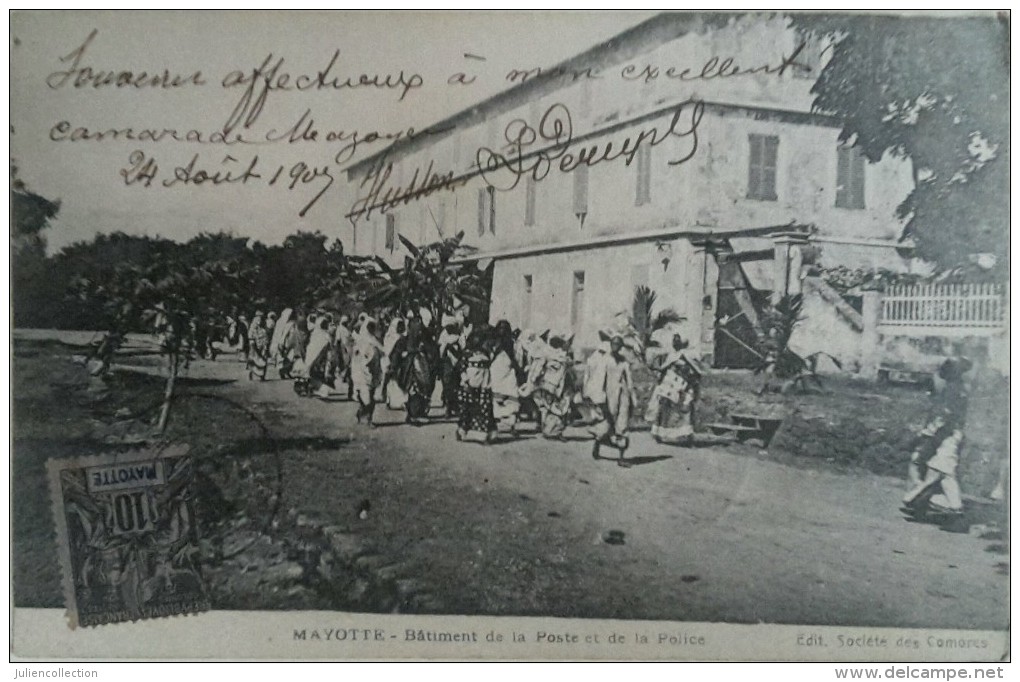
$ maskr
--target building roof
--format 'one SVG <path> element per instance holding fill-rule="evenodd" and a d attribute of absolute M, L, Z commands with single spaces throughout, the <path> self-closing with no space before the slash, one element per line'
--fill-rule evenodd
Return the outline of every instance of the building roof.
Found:
<path fill-rule="evenodd" d="M 734 238 L 769 237 L 781 235 L 807 237 L 815 230 L 813 225 L 797 223 L 778 225 L 724 228 L 700 225 L 686 226 L 677 223 L 657 229 L 637 232 L 602 235 L 577 241 L 539 243 L 485 252 L 481 251 L 460 255 L 451 260 L 457 263 L 476 261 L 498 260 L 551 253 L 617 246 L 623 244 L 683 238 L 689 239 L 696 245 L 713 244 Z"/>
<path fill-rule="evenodd" d="M 414 136 L 398 140 L 386 148 L 351 165 L 347 170 L 348 179 L 352 180 L 367 172 L 385 156 L 394 161 L 428 147 L 453 134 L 456 129 L 469 127 L 516 108 L 526 102 L 536 99 L 577 82 L 589 70 L 602 69 L 613 66 L 671 41 L 692 33 L 699 34 L 724 27 L 735 18 L 755 14 L 746 12 L 669 12 L 657 15 L 575 56 L 539 73 L 510 88 L 438 122 Z M 777 13 L 766 13 L 772 17 Z"/>

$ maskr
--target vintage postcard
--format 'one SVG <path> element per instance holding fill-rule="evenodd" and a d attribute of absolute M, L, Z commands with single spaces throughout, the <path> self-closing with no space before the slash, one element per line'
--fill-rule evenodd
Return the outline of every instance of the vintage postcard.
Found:
<path fill-rule="evenodd" d="M 599 12 L 17 12 L 11 15 L 12 487 L 12 656 L 29 659 L 602 659 L 998 662 L 1009 659 L 1009 13 Z"/>

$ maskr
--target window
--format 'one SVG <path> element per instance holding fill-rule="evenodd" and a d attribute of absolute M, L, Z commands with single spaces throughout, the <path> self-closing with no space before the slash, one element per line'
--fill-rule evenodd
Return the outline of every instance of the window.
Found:
<path fill-rule="evenodd" d="M 590 78 L 585 74 L 580 76 L 583 78 L 580 88 L 580 99 L 578 112 L 580 116 L 587 117 L 591 115 L 592 95 L 592 84 Z"/>
<path fill-rule="evenodd" d="M 536 211 L 536 201 L 537 183 L 531 174 L 526 178 L 525 191 L 525 209 L 524 224 L 527 226 L 534 226 L 536 219 L 535 213 Z"/>
<path fill-rule="evenodd" d="M 395 249 L 396 235 L 395 217 L 392 213 L 385 216 L 386 233 L 385 231 L 385 249 L 392 253 Z"/>
<path fill-rule="evenodd" d="M 523 276 L 523 296 L 522 307 L 521 328 L 526 329 L 531 326 L 532 304 L 533 276 L 529 274 Z"/>
<path fill-rule="evenodd" d="M 795 50 L 803 44 L 803 48 L 796 54 L 793 65 L 788 69 L 795 77 L 807 79 L 817 79 L 821 70 L 821 55 L 822 47 L 821 40 L 813 34 L 797 30 L 793 49 Z"/>
<path fill-rule="evenodd" d="M 461 169 L 462 145 L 462 141 L 463 135 L 453 135 L 453 148 L 452 152 L 453 160 L 452 165 L 454 169 Z"/>
<path fill-rule="evenodd" d="M 491 234 L 495 234 L 495 188 L 491 186 L 487 186 L 478 190 L 478 235 L 483 236 L 488 230 Z"/>
<path fill-rule="evenodd" d="M 574 169 L 573 174 L 574 178 L 573 205 L 575 215 L 581 220 L 582 226 L 585 217 L 588 211 L 588 192 L 589 168 L 586 163 L 582 163 Z"/>
<path fill-rule="evenodd" d="M 640 206 L 650 202 L 651 170 L 651 157 L 652 149 L 649 144 L 643 143 L 638 148 L 636 157 L 637 175 L 636 198 L 635 206 Z"/>
<path fill-rule="evenodd" d="M 494 235 L 496 231 L 496 215 L 495 198 L 496 194 L 494 186 L 489 186 L 486 188 L 488 196 L 489 222 L 489 232 Z"/>
<path fill-rule="evenodd" d="M 541 120 L 543 116 L 544 109 L 540 106 L 540 102 L 537 100 L 533 100 L 529 103 L 528 110 L 528 121 L 529 125 L 537 130 L 539 128 Z"/>
<path fill-rule="evenodd" d="M 447 208 L 447 198 L 441 198 L 438 203 L 436 213 L 434 217 L 435 221 L 435 226 L 439 239 L 443 238 L 445 233 L 445 228 Z"/>
<path fill-rule="evenodd" d="M 571 328 L 574 334 L 578 334 L 583 323 L 584 292 L 585 284 L 585 275 L 584 271 L 575 271 L 573 274 L 573 279 L 571 303 Z"/>
<path fill-rule="evenodd" d="M 749 199 L 773 201 L 777 199 L 776 190 L 776 179 L 777 155 L 779 140 L 778 136 L 768 136 L 751 134 L 749 138 L 750 153 L 749 158 L 749 171 L 748 194 Z"/>
<path fill-rule="evenodd" d="M 499 132 L 498 122 L 495 118 L 491 118 L 486 122 L 485 137 L 483 141 L 483 146 L 493 149 L 499 149 L 501 144 Z"/>
<path fill-rule="evenodd" d="M 487 192 L 485 188 L 480 188 L 478 191 L 478 236 L 484 236 L 486 229 L 486 225 L 488 213 L 487 206 Z"/>
<path fill-rule="evenodd" d="M 864 191 L 865 175 L 865 159 L 856 147 L 838 147 L 837 152 L 837 180 L 835 205 L 842 208 L 853 209 L 865 209 Z"/>

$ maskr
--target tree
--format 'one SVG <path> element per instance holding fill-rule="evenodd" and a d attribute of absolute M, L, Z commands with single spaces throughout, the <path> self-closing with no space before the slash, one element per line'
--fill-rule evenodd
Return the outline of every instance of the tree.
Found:
<path fill-rule="evenodd" d="M 10 239 L 12 263 L 12 302 L 15 324 L 19 326 L 38 326 L 40 322 L 56 316 L 64 295 L 59 280 L 53 277 L 47 266 L 45 230 L 60 210 L 60 202 L 47 199 L 29 190 L 23 181 L 17 177 L 18 169 L 12 159 L 11 166 L 11 208 Z"/>
<path fill-rule="evenodd" d="M 262 255 L 264 266 L 256 291 L 264 293 L 268 299 L 258 303 L 274 308 L 305 306 L 313 303 L 316 292 L 331 275 L 326 245 L 327 237 L 319 232 L 299 231 L 288 236 L 281 246 L 268 247 Z"/>
<path fill-rule="evenodd" d="M 314 302 L 315 307 L 344 311 L 349 314 L 361 311 L 364 307 L 365 288 L 362 284 L 377 276 L 379 271 L 376 261 L 372 258 L 360 256 L 349 256 L 345 253 L 342 241 L 337 237 L 326 251 L 325 260 L 325 271 L 321 280 L 315 282 L 307 297 Z"/>
<path fill-rule="evenodd" d="M 373 259 L 379 268 L 376 276 L 369 279 L 366 285 L 365 305 L 369 308 L 385 312 L 405 313 L 425 309 L 430 313 L 432 326 L 438 326 L 443 314 L 451 312 L 466 304 L 470 308 L 474 321 L 485 321 L 488 315 L 488 297 L 491 284 L 491 268 L 483 272 L 471 264 L 452 264 L 453 257 L 466 248 L 461 244 L 465 233 L 461 232 L 455 236 L 418 247 L 400 234 L 400 239 L 408 253 L 402 269 L 391 268 L 381 257 Z"/>
<path fill-rule="evenodd" d="M 659 344 L 652 339 L 655 332 L 665 328 L 669 325 L 680 322 L 684 319 L 672 308 L 664 308 L 653 314 L 654 306 L 658 295 L 647 286 L 639 286 L 635 288 L 630 319 L 630 323 L 636 332 L 643 352 L 647 353 L 648 349 Z"/>
<path fill-rule="evenodd" d="M 843 367 L 837 358 L 821 350 L 804 356 L 790 349 L 790 342 L 797 325 L 805 319 L 802 314 L 803 296 L 786 294 L 778 301 L 761 311 L 761 332 L 757 340 L 756 349 L 750 349 L 758 358 L 754 368 L 755 374 L 764 374 L 765 379 L 758 393 L 773 391 L 785 392 L 795 388 L 802 392 L 808 392 L 812 382 L 818 389 L 822 389 L 822 382 L 818 370 L 821 358 L 828 358 L 839 370 Z M 774 384 L 774 379 L 781 382 L 778 386 Z"/>
<path fill-rule="evenodd" d="M 888 154 L 911 159 L 916 187 L 898 208 L 898 216 L 906 220 L 905 235 L 914 239 L 917 254 L 945 269 L 965 264 L 974 253 L 992 252 L 998 256 L 997 273 L 1008 273 L 1007 244 L 1009 219 L 1009 20 L 1000 16 L 932 17 L 793 15 L 792 22 L 800 31 L 827 36 L 832 42 L 830 58 L 813 87 L 815 109 L 836 115 L 842 121 L 841 142 L 852 143 L 872 162 Z"/>
<path fill-rule="evenodd" d="M 121 333 L 143 330 L 143 322 L 138 313 L 138 307 L 147 303 L 135 298 L 140 279 L 150 275 L 155 268 L 164 267 L 173 261 L 179 245 L 165 239 L 130 235 L 116 232 L 108 235 L 98 235 L 91 242 L 79 242 L 66 247 L 53 258 L 53 270 L 65 278 L 71 294 L 78 304 L 68 327 L 81 329 L 117 331 Z"/>
<path fill-rule="evenodd" d="M 60 207 L 60 201 L 52 201 L 30 191 L 22 180 L 18 176 L 18 166 L 11 160 L 11 196 L 12 208 L 11 237 L 18 248 L 36 248 L 40 245 L 45 252 L 45 239 L 40 232 L 49 225 L 49 220 L 56 216 Z"/>
<path fill-rule="evenodd" d="M 184 244 L 158 238 L 135 237 L 117 233 L 98 237 L 92 242 L 73 245 L 59 255 L 76 273 L 75 286 L 85 308 L 100 311 L 94 320 L 117 336 L 131 330 L 154 333 L 168 365 L 163 403 L 157 427 L 161 433 L 166 427 L 175 395 L 176 381 L 181 369 L 188 362 L 193 343 L 193 329 L 258 296 L 254 287 L 260 270 L 259 251 L 248 247 L 247 240 L 224 234 L 203 234 Z"/>

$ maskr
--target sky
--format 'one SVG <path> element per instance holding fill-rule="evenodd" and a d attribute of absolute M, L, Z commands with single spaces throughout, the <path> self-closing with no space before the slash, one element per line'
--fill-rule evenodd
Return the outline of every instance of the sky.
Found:
<path fill-rule="evenodd" d="M 327 131 L 396 133 L 414 125 L 418 130 L 507 88 L 507 71 L 554 65 L 652 16 L 654 12 L 509 12 L 505 13 L 385 12 L 16 12 L 11 19 L 11 155 L 30 190 L 61 203 L 60 213 L 46 233 L 50 251 L 112 231 L 186 239 L 205 231 L 226 231 L 275 244 L 299 228 L 339 237 L 344 227 L 338 177 L 302 218 L 298 214 L 328 180 L 313 170 L 330 164 L 344 143 L 324 140 Z M 73 130 L 174 129 L 182 136 L 195 129 L 205 139 L 228 123 L 255 69 L 264 63 L 270 68 L 282 58 L 275 78 L 289 73 L 285 88 L 326 68 L 335 52 L 339 53 L 328 74 L 357 80 L 363 74 L 389 76 L 392 86 L 270 92 L 249 128 L 235 127 L 250 143 L 228 145 L 184 141 L 112 139 L 70 141 Z M 177 88 L 94 86 L 103 73 L 163 74 L 164 69 L 184 82 Z M 261 176 L 246 183 L 194 184 L 199 170 L 241 177 L 257 155 L 252 172 Z M 316 141 L 289 141 L 285 135 L 308 110 L 322 136 Z M 477 79 L 469 85 L 448 84 L 448 78 L 459 71 Z M 359 145 L 357 159 L 382 149 L 383 145 Z M 266 143 L 274 130 L 285 139 Z"/>

